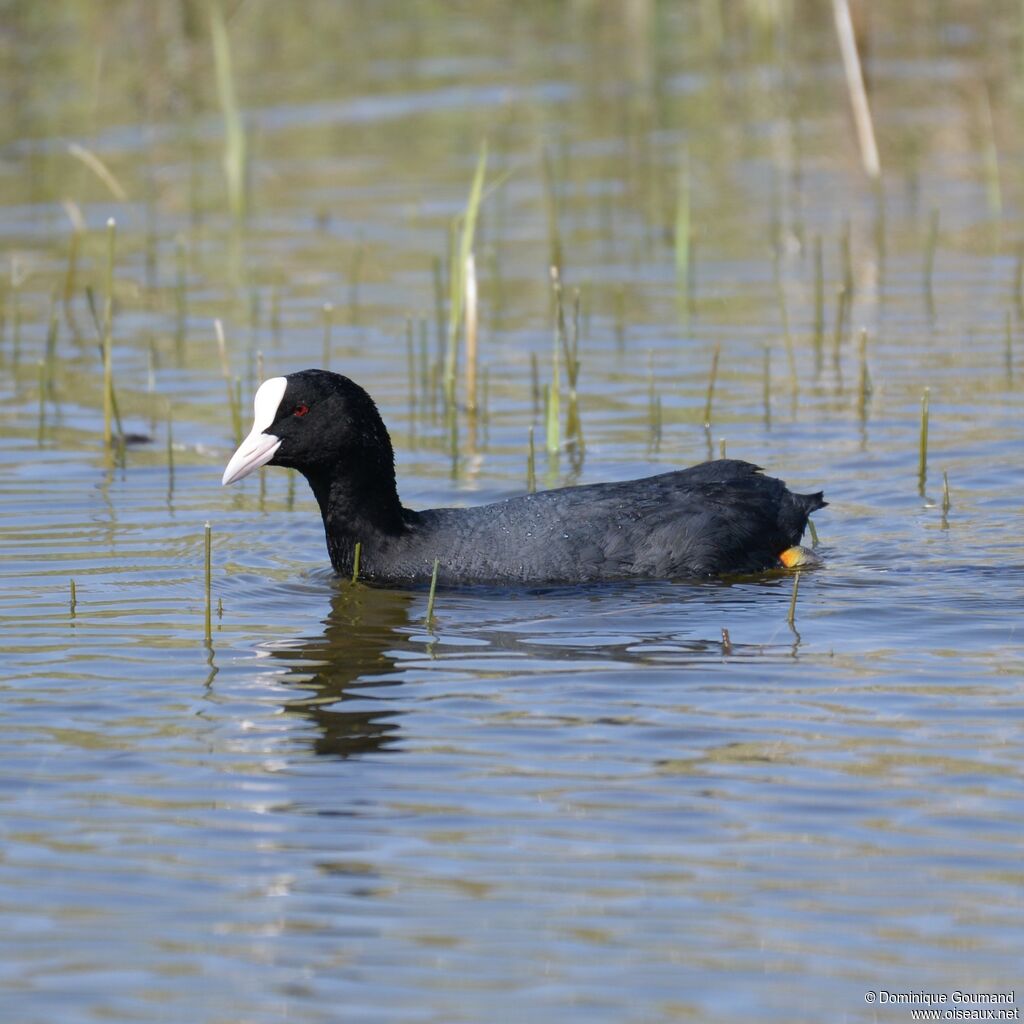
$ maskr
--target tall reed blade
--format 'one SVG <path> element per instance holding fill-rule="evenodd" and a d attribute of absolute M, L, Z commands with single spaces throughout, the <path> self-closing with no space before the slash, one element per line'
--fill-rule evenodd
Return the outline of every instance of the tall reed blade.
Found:
<path fill-rule="evenodd" d="M 230 41 L 221 4 L 216 0 L 210 6 L 211 29 L 218 96 L 225 127 L 225 144 L 223 156 L 223 163 L 230 210 L 236 222 L 244 220 L 247 212 L 247 152 L 245 130 L 236 95 L 233 74 Z"/>
<path fill-rule="evenodd" d="M 847 85 L 853 112 L 862 162 L 865 172 L 872 181 L 878 181 L 881 173 L 877 143 L 849 6 L 848 0 L 833 0 L 833 11 Z"/>
<path fill-rule="evenodd" d="M 46 365 L 43 360 L 38 360 L 38 418 L 37 443 L 41 446 L 44 438 L 45 428 L 46 372 Z"/>
<path fill-rule="evenodd" d="M 234 438 L 236 445 L 241 443 L 242 437 L 242 422 L 240 404 L 231 372 L 227 352 L 225 334 L 221 320 L 217 318 L 214 322 L 222 374 L 225 382 Z"/>
<path fill-rule="evenodd" d="M 1003 216 L 1003 204 L 1000 177 L 999 157 L 988 87 L 983 83 L 980 90 L 980 118 L 982 131 L 987 203 L 996 239 L 998 239 Z"/>
<path fill-rule="evenodd" d="M 816 361 L 816 371 L 820 373 L 821 367 L 825 322 L 824 265 L 821 235 L 815 237 L 814 260 L 814 342 Z"/>
<path fill-rule="evenodd" d="M 70 330 L 77 336 L 78 330 L 74 315 L 72 303 L 77 290 L 78 259 L 81 247 L 81 242 L 86 230 L 85 222 L 78 205 L 70 201 L 65 201 L 64 206 L 72 225 L 72 230 L 69 237 L 68 258 L 63 287 L 63 306 L 65 320 Z"/>
<path fill-rule="evenodd" d="M 560 449 L 561 444 L 560 437 L 560 358 L 559 347 L 556 336 L 552 359 L 552 380 L 547 389 L 546 418 L 546 447 L 549 455 L 556 454 Z"/>
<path fill-rule="evenodd" d="M 849 294 L 843 284 L 837 289 L 836 306 L 836 317 L 833 336 L 833 364 L 837 373 L 841 378 L 841 365 L 840 361 L 841 347 L 849 306 Z"/>
<path fill-rule="evenodd" d="M 527 460 L 527 489 L 530 494 L 536 492 L 536 460 L 534 430 L 534 426 L 532 424 L 529 428 L 528 457 Z"/>
<path fill-rule="evenodd" d="M 432 274 L 435 316 L 435 324 L 438 359 L 441 359 L 445 351 L 447 331 L 445 312 L 444 284 L 444 262 L 440 256 L 434 256 L 432 263 Z"/>
<path fill-rule="evenodd" d="M 1024 318 L 1024 244 L 1017 246 L 1016 255 L 1016 259 L 1014 271 L 1013 290 L 1014 303 L 1018 318 Z"/>
<path fill-rule="evenodd" d="M 787 623 L 793 628 L 795 624 L 795 616 L 799 587 L 800 577 L 801 575 L 799 571 L 795 573 L 792 593 L 787 616 Z"/>
<path fill-rule="evenodd" d="M 922 392 L 919 440 L 919 461 L 918 468 L 919 488 L 922 494 L 926 483 L 928 445 L 930 388 L 926 387 Z"/>
<path fill-rule="evenodd" d="M 434 558 L 433 565 L 425 620 L 428 628 L 431 626 L 434 616 L 434 609 L 439 567 L 439 558 Z"/>
<path fill-rule="evenodd" d="M 851 224 L 849 219 L 844 219 L 840 244 L 840 255 L 842 270 L 842 282 L 845 289 L 848 301 L 852 302 L 854 294 L 854 281 L 851 242 Z"/>
<path fill-rule="evenodd" d="M 175 339 L 179 351 L 179 355 L 183 354 L 183 345 L 186 334 L 187 312 L 187 258 L 186 243 L 183 235 L 178 235 L 175 240 L 176 270 L 175 299 Z"/>
<path fill-rule="evenodd" d="M 466 407 L 472 415 L 477 412 L 478 342 L 478 319 L 476 266 L 472 251 L 467 255 L 464 269 L 464 302 L 466 354 L 466 372 L 465 379 Z"/>
<path fill-rule="evenodd" d="M 690 316 L 690 273 L 691 251 L 691 200 L 689 158 L 688 153 L 684 151 L 681 158 L 677 190 L 675 228 L 675 253 L 677 304 L 679 319 L 684 325 L 688 324 Z"/>
<path fill-rule="evenodd" d="M 866 420 L 868 400 L 871 392 L 871 384 L 867 358 L 867 349 L 868 333 L 866 329 L 862 329 L 860 333 L 859 346 L 859 370 L 858 393 L 858 406 L 859 416 L 862 423 Z"/>
<path fill-rule="evenodd" d="M 173 491 L 175 470 L 173 448 L 173 406 L 168 402 L 167 406 L 166 451 L 168 474 L 168 485 L 169 493 Z"/>
<path fill-rule="evenodd" d="M 116 238 L 116 223 L 113 217 L 107 220 L 107 257 L 105 283 L 105 293 L 102 336 L 103 356 L 103 399 L 104 421 L 104 441 L 106 446 L 110 447 L 113 437 L 112 421 L 113 415 L 112 327 L 114 298 L 113 293 L 113 284 Z"/>
<path fill-rule="evenodd" d="M 458 222 L 453 225 L 447 346 L 445 355 L 444 382 L 446 403 L 454 404 L 456 374 L 458 359 L 458 341 L 465 303 L 465 270 L 473 245 L 476 224 L 482 197 L 487 165 L 487 145 L 483 142 L 465 210 L 461 218 L 461 230 L 458 230 Z"/>
<path fill-rule="evenodd" d="M 712 407 L 714 392 L 718 370 L 720 354 L 720 343 L 716 343 L 715 347 L 713 351 L 708 384 L 706 392 L 706 398 L 703 416 L 703 421 L 705 428 L 710 428 L 711 424 Z"/>
<path fill-rule="evenodd" d="M 210 524 L 207 520 L 204 527 L 204 557 L 205 579 L 205 627 L 204 638 L 207 645 L 212 643 L 212 630 L 211 613 L 212 609 L 211 596 L 211 582 L 212 576 L 211 557 L 212 541 Z"/>

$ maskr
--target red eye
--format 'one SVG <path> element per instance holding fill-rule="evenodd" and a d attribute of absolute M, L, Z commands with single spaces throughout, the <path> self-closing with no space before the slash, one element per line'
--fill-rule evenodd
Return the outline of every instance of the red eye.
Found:
<path fill-rule="evenodd" d="M 299 403 L 294 409 L 292 414 L 296 417 L 303 417 L 308 413 L 309 409 L 307 405 Z"/>

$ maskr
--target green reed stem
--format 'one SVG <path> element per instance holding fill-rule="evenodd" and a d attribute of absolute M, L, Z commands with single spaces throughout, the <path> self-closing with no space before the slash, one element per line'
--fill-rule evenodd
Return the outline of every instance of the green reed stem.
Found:
<path fill-rule="evenodd" d="M 834 358 L 838 360 L 849 302 L 849 294 L 844 286 L 840 285 L 837 290 L 836 301 L 836 317 L 833 335 L 833 348 Z"/>
<path fill-rule="evenodd" d="M 813 336 L 817 363 L 817 367 L 820 371 L 822 349 L 824 337 L 825 319 L 824 271 L 822 241 L 820 235 L 816 235 L 814 242 L 814 323 Z"/>
<path fill-rule="evenodd" d="M 444 292 L 445 287 L 444 278 L 444 263 L 440 256 L 434 256 L 432 260 L 432 273 L 435 314 L 435 325 L 438 353 L 439 359 L 444 351 L 445 339 L 447 334 Z"/>
<path fill-rule="evenodd" d="M 716 343 L 713 351 L 706 396 L 703 419 L 704 427 L 709 428 L 711 424 L 712 408 L 713 399 L 718 370 L 720 355 L 720 343 Z"/>
<path fill-rule="evenodd" d="M 459 332 L 463 317 L 466 294 L 466 279 L 465 270 L 473 245 L 476 224 L 483 192 L 487 162 L 487 145 L 483 142 L 466 207 L 461 219 L 461 232 L 458 220 L 452 227 L 449 310 L 444 382 L 447 404 L 454 404 Z"/>
<path fill-rule="evenodd" d="M 528 454 L 527 461 L 527 489 L 530 494 L 536 492 L 536 455 L 535 448 L 534 427 L 532 424 L 529 428 Z"/>
<path fill-rule="evenodd" d="M 797 571 L 794 576 L 793 588 L 787 616 L 787 623 L 792 627 L 794 626 L 796 609 L 801 572 Z"/>
<path fill-rule="evenodd" d="M 654 400 L 651 427 L 651 438 L 652 448 L 656 451 L 660 450 L 660 446 L 663 432 L 663 409 L 662 398 L 660 395 L 656 395 Z"/>
<path fill-rule="evenodd" d="M 174 475 L 175 469 L 173 447 L 173 406 L 168 402 L 167 408 L 166 451 L 169 482 L 169 486 L 173 488 Z"/>
<path fill-rule="evenodd" d="M 569 354 L 570 386 L 573 391 L 577 389 L 578 379 L 580 368 L 579 350 L 580 336 L 581 290 L 575 287 L 573 295 L 572 329 L 570 335 Z"/>
<path fill-rule="evenodd" d="M 356 542 L 354 547 L 353 562 L 353 567 L 351 581 L 353 584 L 357 582 L 359 576 L 361 556 L 362 542 Z"/>
<path fill-rule="evenodd" d="M 75 580 L 71 577 L 69 581 L 70 586 L 69 607 L 70 616 L 74 618 L 76 614 L 77 598 L 77 592 Z"/>
<path fill-rule="evenodd" d="M 103 329 L 97 309 L 95 295 L 91 287 L 87 285 L 86 290 L 87 301 L 94 328 L 98 336 L 97 347 L 101 361 L 104 355 L 103 336 Z M 116 390 L 111 386 L 110 398 L 115 427 L 118 434 L 123 437 L 124 432 L 116 396 Z"/>
<path fill-rule="evenodd" d="M 48 383 L 52 386 L 53 372 L 60 327 L 60 313 L 57 295 L 55 292 L 51 300 L 50 313 L 45 346 L 45 360 L 49 379 Z"/>
<path fill-rule="evenodd" d="M 439 558 L 434 559 L 425 620 L 427 628 L 429 628 L 434 618 L 434 609 L 439 567 Z"/>
<path fill-rule="evenodd" d="M 211 33 L 213 46 L 217 91 L 225 128 L 225 140 L 223 156 L 223 165 L 230 209 L 235 220 L 240 222 L 245 218 L 247 210 L 247 149 L 244 125 L 237 98 L 232 67 L 230 40 L 220 2 L 215 2 L 210 6 Z"/>
<path fill-rule="evenodd" d="M 45 428 L 45 406 L 46 384 L 46 365 L 43 360 L 38 360 L 38 391 L 39 395 L 38 422 L 38 428 L 37 441 L 41 445 L 43 441 Z"/>
<path fill-rule="evenodd" d="M 419 364 L 418 371 L 421 402 L 421 407 L 425 409 L 429 401 L 429 348 L 427 319 L 421 316 L 418 321 L 418 339 L 419 343 L 418 356 Z"/>
<path fill-rule="evenodd" d="M 556 344 L 560 345 L 565 361 L 570 384 L 572 380 L 570 363 L 571 357 L 564 313 L 563 292 L 559 269 L 555 264 L 549 268 L 549 273 L 552 284 L 552 294 L 554 305 L 554 328 Z"/>
<path fill-rule="evenodd" d="M 946 471 L 943 471 L 943 487 L 942 510 L 944 516 L 950 511 L 951 503 L 948 475 Z"/>
<path fill-rule="evenodd" d="M 113 437 L 112 419 L 113 415 L 112 325 L 113 315 L 113 280 L 116 238 L 116 221 L 110 217 L 107 222 L 107 257 L 105 283 L 105 295 L 102 340 L 103 354 L 103 374 L 104 444 L 110 447 Z"/>
<path fill-rule="evenodd" d="M 473 251 L 469 252 L 463 269 L 464 281 L 464 334 L 466 347 L 465 380 L 466 407 L 470 414 L 476 414 L 478 402 L 478 312 L 476 267 Z"/>
<path fill-rule="evenodd" d="M 409 398 L 410 420 L 414 422 L 416 417 L 417 401 L 417 370 L 413 321 L 411 316 L 406 317 L 406 355 Z"/>
<path fill-rule="evenodd" d="M 242 422 L 239 396 L 234 385 L 238 378 L 232 378 L 227 352 L 225 333 L 221 319 L 217 318 L 214 323 L 222 375 L 225 382 L 233 433 L 236 444 L 240 444 L 243 436 L 242 431 Z"/>
<path fill-rule="evenodd" d="M 21 287 L 21 282 L 12 285 L 10 296 L 12 308 L 12 327 L 13 361 L 16 368 L 20 364 L 20 357 L 23 317 Z"/>
<path fill-rule="evenodd" d="M 980 91 L 980 115 L 983 143 L 983 153 L 988 211 L 997 233 L 1003 218 L 1003 207 L 998 150 L 988 89 L 987 85 L 983 85 Z"/>
<path fill-rule="evenodd" d="M 72 230 L 69 239 L 67 268 L 65 274 L 63 290 L 63 305 L 65 319 L 70 329 L 74 330 L 74 319 L 72 309 L 72 301 L 77 288 L 77 269 L 83 231 L 76 224 Z"/>
<path fill-rule="evenodd" d="M 918 469 L 919 485 L 923 489 L 926 480 L 928 444 L 930 388 L 926 387 L 922 392 L 919 443 L 919 464 Z"/>
<path fill-rule="evenodd" d="M 210 523 L 206 521 L 204 528 L 204 556 L 205 578 L 205 628 L 204 639 L 208 646 L 212 641 L 212 624 L 211 619 L 212 603 L 211 599 L 212 563 L 211 557 L 212 545 L 212 532 Z"/>
<path fill-rule="evenodd" d="M 862 329 L 859 338 L 859 357 L 858 408 L 861 421 L 866 420 L 868 398 L 871 391 L 871 385 L 867 357 L 867 349 L 868 333 L 866 329 Z"/>
<path fill-rule="evenodd" d="M 175 295 L 175 337 L 178 347 L 182 345 L 186 336 L 187 313 L 187 258 L 186 243 L 183 235 L 178 235 L 175 240 L 176 272 Z"/>
<path fill-rule="evenodd" d="M 690 316 L 690 274 L 691 252 L 691 201 L 689 159 L 688 153 L 684 151 L 681 158 L 677 189 L 675 228 L 675 254 L 677 305 L 679 318 L 683 324 L 687 324 Z"/>
<path fill-rule="evenodd" d="M 854 281 L 851 245 L 851 226 L 849 218 L 844 220 L 840 242 L 840 256 L 842 271 L 842 279 L 848 302 L 852 301 L 854 293 Z"/>
<path fill-rule="evenodd" d="M 649 427 L 653 423 L 655 402 L 656 398 L 656 391 L 654 371 L 654 356 L 653 349 L 648 349 L 647 354 L 647 360 L 648 420 Z"/>
<path fill-rule="evenodd" d="M 1013 298 L 1018 317 L 1024 317 L 1024 244 L 1017 247 L 1013 286 Z"/>
<path fill-rule="evenodd" d="M 552 363 L 552 380 L 546 390 L 547 397 L 546 406 L 546 448 L 549 454 L 556 454 L 560 448 L 560 366 L 559 351 L 556 343 L 553 354 Z"/>
<path fill-rule="evenodd" d="M 350 268 L 349 299 L 349 316 L 351 325 L 358 325 L 360 318 L 360 306 L 359 293 L 361 282 L 362 271 L 365 255 L 365 240 L 360 232 L 353 254 Z"/>
<path fill-rule="evenodd" d="M 817 547 L 819 543 L 819 537 L 812 518 L 808 518 L 807 523 L 808 528 L 811 535 L 812 547 Z"/>

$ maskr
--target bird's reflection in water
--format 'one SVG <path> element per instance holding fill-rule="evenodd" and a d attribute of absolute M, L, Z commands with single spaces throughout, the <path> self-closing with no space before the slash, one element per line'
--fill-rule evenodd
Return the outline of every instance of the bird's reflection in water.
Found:
<path fill-rule="evenodd" d="M 389 749 L 395 745 L 400 728 L 398 721 L 403 713 L 378 695 L 381 688 L 400 685 L 394 649 L 405 641 L 400 629 L 409 624 L 409 609 L 414 597 L 409 594 L 338 582 L 321 635 L 298 639 L 271 652 L 271 657 L 287 662 L 286 682 L 292 682 L 304 693 L 284 705 L 285 712 L 304 715 L 316 724 L 320 733 L 314 742 L 315 753 L 346 758 Z M 379 706 L 367 708 L 367 703 L 379 700 Z M 360 692 L 372 686 L 373 694 Z M 346 709 L 346 703 L 359 706 Z"/>

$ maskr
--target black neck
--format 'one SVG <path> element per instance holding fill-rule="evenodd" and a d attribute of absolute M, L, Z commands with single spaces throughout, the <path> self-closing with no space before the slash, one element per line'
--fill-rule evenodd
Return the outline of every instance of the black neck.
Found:
<path fill-rule="evenodd" d="M 407 514 L 399 501 L 393 468 L 355 460 L 326 474 L 306 473 L 307 478 L 319 505 L 324 524 L 329 555 L 335 572 L 348 575 L 352 572 L 356 542 L 361 544 L 361 565 L 365 567 L 370 564 L 374 552 L 405 531 Z"/>

